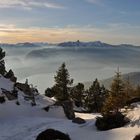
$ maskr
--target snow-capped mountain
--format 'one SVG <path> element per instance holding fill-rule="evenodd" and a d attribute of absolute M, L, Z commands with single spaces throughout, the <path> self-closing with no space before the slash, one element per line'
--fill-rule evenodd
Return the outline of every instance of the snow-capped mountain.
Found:
<path fill-rule="evenodd" d="M 64 42 L 57 44 L 58 46 L 65 47 L 138 47 L 140 46 L 136 46 L 128 44 L 113 45 L 105 43 L 104 43 L 100 41 L 86 42 L 82 42 L 78 40 L 79 41 L 74 42 L 70 41 L 68 42 Z"/>

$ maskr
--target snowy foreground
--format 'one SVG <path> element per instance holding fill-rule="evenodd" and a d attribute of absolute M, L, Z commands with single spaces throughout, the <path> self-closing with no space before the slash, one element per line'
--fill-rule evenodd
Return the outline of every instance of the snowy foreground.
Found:
<path fill-rule="evenodd" d="M 32 107 L 29 101 L 24 100 L 23 92 L 19 91 L 18 98 L 20 105 L 16 105 L 15 100 L 11 101 L 6 100 L 6 102 L 2 104 L 0 104 L 0 140 L 35 140 L 38 134 L 43 131 L 49 128 L 53 128 L 64 132 L 69 134 L 72 140 L 132 140 L 136 134 L 140 133 L 140 105 L 138 105 L 133 109 L 129 111 L 127 116 L 131 119 L 131 123 L 123 128 L 115 129 L 108 131 L 97 131 L 95 125 L 95 120 L 98 115 L 99 117 L 99 114 L 89 114 L 77 113 L 76 116 L 80 117 L 86 120 L 86 123 L 81 125 L 72 123 L 72 121 L 67 119 L 64 114 L 63 109 L 60 107 L 51 107 L 48 112 L 47 112 L 41 108 L 54 104 L 53 103 L 53 101 L 49 98 L 45 97 L 42 95 L 38 95 L 36 99 L 37 106 Z M 10 80 L 3 78 L 5 77 L 0 77 L 0 88 L 3 88 L 8 90 L 11 91 L 13 87 L 14 82 L 13 84 Z"/>
<path fill-rule="evenodd" d="M 40 109 L 40 106 L 32 107 L 27 106 L 29 105 L 22 105 L 18 106 L 13 103 L 14 102 L 9 102 L 2 105 L 0 105 L 0 140 L 35 140 L 37 135 L 44 130 L 48 128 L 54 128 L 62 131 L 69 134 L 72 140 L 125 140 L 132 140 L 134 136 L 140 132 L 140 127 L 139 129 L 140 124 L 139 120 L 140 108 L 137 108 L 132 111 L 130 111 L 128 115 L 132 120 L 132 124 L 122 128 L 102 132 L 98 131 L 97 131 L 94 125 L 95 121 L 95 118 L 99 115 L 97 114 L 85 114 L 77 113 L 76 115 L 82 118 L 86 119 L 87 123 L 80 125 L 72 123 L 71 121 L 66 119 L 64 114 L 62 108 L 58 107 L 53 107 L 49 112 L 45 112 L 45 111 Z"/>

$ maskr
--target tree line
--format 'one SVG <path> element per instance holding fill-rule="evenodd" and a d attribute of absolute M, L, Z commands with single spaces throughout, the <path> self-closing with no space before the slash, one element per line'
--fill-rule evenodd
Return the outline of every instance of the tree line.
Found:
<path fill-rule="evenodd" d="M 140 98 L 140 86 L 135 87 L 130 84 L 129 80 L 125 81 L 123 80 L 120 71 L 116 72 L 116 73 L 109 89 L 105 88 L 105 86 L 100 84 L 99 80 L 97 78 L 93 81 L 91 86 L 86 90 L 83 83 L 78 83 L 78 84 L 74 86 L 72 85 L 74 80 L 70 77 L 70 75 L 65 63 L 63 63 L 59 68 L 54 77 L 55 83 L 52 88 L 47 88 L 45 91 L 45 95 L 49 97 L 53 97 L 55 98 L 57 102 L 62 102 L 68 100 L 74 101 L 73 102 L 76 107 L 80 107 L 82 109 L 87 112 L 101 112 L 104 114 L 106 114 L 110 112 L 118 112 L 122 107 L 126 106 L 129 101 L 134 98 Z"/>

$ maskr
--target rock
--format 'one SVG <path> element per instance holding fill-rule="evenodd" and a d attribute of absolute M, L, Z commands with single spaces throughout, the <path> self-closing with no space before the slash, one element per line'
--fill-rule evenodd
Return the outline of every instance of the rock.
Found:
<path fill-rule="evenodd" d="M 134 98 L 133 98 L 128 101 L 127 100 L 127 105 L 132 105 L 130 104 L 135 103 L 140 102 L 140 98 L 136 97 Z"/>
<path fill-rule="evenodd" d="M 3 95 L 9 100 L 16 100 L 17 98 L 17 94 L 12 93 L 11 91 L 7 91 L 6 89 L 1 88 L 2 92 Z"/>
<path fill-rule="evenodd" d="M 15 83 L 17 82 L 17 77 L 14 76 L 10 78 L 11 81 Z"/>
<path fill-rule="evenodd" d="M 62 103 L 62 104 L 64 111 L 65 114 L 67 118 L 71 120 L 75 118 L 75 114 L 73 108 L 73 102 L 68 100 L 67 100 Z"/>
<path fill-rule="evenodd" d="M 70 140 L 70 139 L 69 135 L 68 135 L 57 130 L 52 129 L 48 129 L 42 132 L 37 136 L 36 140 Z"/>
<path fill-rule="evenodd" d="M 31 90 L 29 85 L 28 84 L 20 83 L 16 83 L 15 86 L 16 87 L 20 90 L 24 92 L 26 95 L 31 95 Z"/>
<path fill-rule="evenodd" d="M 108 114 L 107 114 L 101 117 L 97 117 L 96 119 L 95 126 L 96 126 L 98 130 L 102 131 L 111 130 L 109 129 L 119 128 L 125 126 L 129 121 L 129 119 L 126 119 L 125 115 L 124 115 L 120 112 L 113 112 Z"/>
<path fill-rule="evenodd" d="M 16 101 L 16 105 L 20 105 L 19 101 Z"/>
<path fill-rule="evenodd" d="M 5 68 L 5 64 L 4 60 L 1 60 L 0 63 L 0 74 L 4 76 L 6 72 Z M 1 51 L 1 47 L 0 49 Z"/>
<path fill-rule="evenodd" d="M 140 140 L 140 134 L 138 136 L 137 134 L 133 140 Z"/>
<path fill-rule="evenodd" d="M 15 76 L 13 71 L 11 70 L 9 70 L 9 73 L 8 71 L 4 77 L 11 80 L 12 82 L 16 82 L 17 80 L 17 78 Z"/>
<path fill-rule="evenodd" d="M 77 117 L 72 120 L 73 123 L 82 124 L 86 123 L 86 121 L 84 119 Z"/>
<path fill-rule="evenodd" d="M 36 106 L 36 103 L 35 102 L 31 102 L 31 106 Z"/>
<path fill-rule="evenodd" d="M 47 113 L 49 111 L 50 107 L 51 106 L 48 106 L 43 108 Z"/>
<path fill-rule="evenodd" d="M 6 101 L 4 96 L 0 96 L 0 104 L 4 103 Z"/>

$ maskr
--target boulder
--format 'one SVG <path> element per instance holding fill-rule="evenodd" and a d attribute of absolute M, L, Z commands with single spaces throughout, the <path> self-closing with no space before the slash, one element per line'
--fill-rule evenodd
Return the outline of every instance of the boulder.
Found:
<path fill-rule="evenodd" d="M 75 115 L 73 107 L 73 102 L 69 100 L 67 100 L 62 103 L 62 104 L 64 111 L 65 114 L 67 118 L 71 120 L 75 118 Z"/>
<path fill-rule="evenodd" d="M 0 104 L 4 103 L 6 101 L 4 96 L 0 96 Z"/>
<path fill-rule="evenodd" d="M 36 140 L 70 140 L 70 139 L 69 135 L 68 135 L 57 130 L 52 129 L 48 129 L 42 132 L 37 136 Z"/>
<path fill-rule="evenodd" d="M 4 76 L 6 72 L 5 68 L 5 64 L 4 60 L 2 60 L 0 59 L 1 60 L 0 63 L 0 74 Z M 0 49 L 1 51 L 1 47 Z"/>
<path fill-rule="evenodd" d="M 8 71 L 4 77 L 11 80 L 12 82 L 16 82 L 17 80 L 17 78 L 15 76 L 13 71 L 11 70 L 9 70 L 9 73 Z"/>
<path fill-rule="evenodd" d="M 79 117 L 77 117 L 72 120 L 73 123 L 82 124 L 86 123 L 87 122 L 83 119 Z"/>
<path fill-rule="evenodd" d="M 47 113 L 49 111 L 50 107 L 51 106 L 48 106 L 43 108 Z"/>
<path fill-rule="evenodd" d="M 140 98 L 136 97 L 134 98 L 133 98 L 127 101 L 127 105 L 130 105 L 134 103 L 140 102 Z"/>
<path fill-rule="evenodd" d="M 138 136 L 137 134 L 133 140 L 140 140 L 140 134 Z"/>
<path fill-rule="evenodd" d="M 120 112 L 115 112 L 117 113 L 112 112 L 114 113 L 107 114 L 101 117 L 97 117 L 96 119 L 95 126 L 96 126 L 98 130 L 103 131 L 112 129 L 117 128 L 119 128 L 125 126 L 129 121 L 130 120 L 126 118 L 125 115 L 124 115 Z"/>
<path fill-rule="evenodd" d="M 30 96 L 31 94 L 31 90 L 29 85 L 28 84 L 20 83 L 17 82 L 14 86 L 25 93 L 26 95 Z"/>
<path fill-rule="evenodd" d="M 10 78 L 11 81 L 15 83 L 17 82 L 17 77 L 14 76 Z"/>
<path fill-rule="evenodd" d="M 1 88 L 2 92 L 3 95 L 9 100 L 16 100 L 17 98 L 17 94 L 12 93 L 11 91 L 7 91 L 6 89 Z"/>
<path fill-rule="evenodd" d="M 20 105 L 19 101 L 16 101 L 16 105 L 20 106 L 18 105 Z"/>

